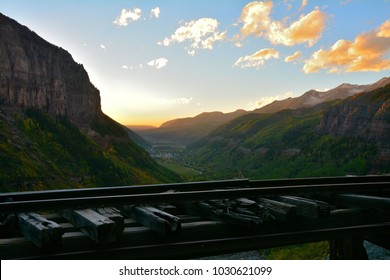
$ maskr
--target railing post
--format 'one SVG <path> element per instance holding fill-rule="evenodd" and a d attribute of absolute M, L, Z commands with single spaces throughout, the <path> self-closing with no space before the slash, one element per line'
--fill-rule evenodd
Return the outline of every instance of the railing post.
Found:
<path fill-rule="evenodd" d="M 330 259 L 333 260 L 368 260 L 368 256 L 363 244 L 364 239 L 359 237 L 349 237 L 347 238 L 343 238 L 335 239 L 330 241 Z"/>

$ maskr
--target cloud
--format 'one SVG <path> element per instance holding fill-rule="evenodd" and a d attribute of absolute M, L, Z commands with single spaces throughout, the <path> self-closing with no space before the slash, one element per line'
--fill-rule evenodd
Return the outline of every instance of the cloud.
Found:
<path fill-rule="evenodd" d="M 379 32 L 377 34 L 378 38 L 379 37 L 389 38 L 390 36 L 390 20 L 388 20 L 379 28 Z"/>
<path fill-rule="evenodd" d="M 299 11 L 303 10 L 307 4 L 307 0 L 302 0 L 301 5 L 299 9 Z"/>
<path fill-rule="evenodd" d="M 258 70 L 265 62 L 265 61 L 275 57 L 275 59 L 279 58 L 279 54 L 275 49 L 267 48 L 259 51 L 253 54 L 248 56 L 240 57 L 234 64 L 234 66 L 242 68 L 254 67 Z"/>
<path fill-rule="evenodd" d="M 173 98 L 169 99 L 161 98 L 155 99 L 153 100 L 161 105 L 185 105 L 190 103 L 193 99 L 192 97 L 186 98 L 188 97 L 181 97 L 177 98 Z"/>
<path fill-rule="evenodd" d="M 226 32 L 219 32 L 218 27 L 219 23 L 216 19 L 208 18 L 201 18 L 201 19 L 194 21 L 187 22 L 176 30 L 174 34 L 169 37 L 164 38 L 162 41 L 158 42 L 159 45 L 168 46 L 174 43 L 182 43 L 188 41 L 192 42 L 186 49 L 190 55 L 194 55 L 198 49 L 212 49 L 215 42 L 224 40 L 226 36 Z"/>
<path fill-rule="evenodd" d="M 106 50 L 106 46 L 102 44 L 100 46 L 101 49 Z"/>
<path fill-rule="evenodd" d="M 129 23 L 130 22 L 139 20 L 141 17 L 142 12 L 141 9 L 137 8 L 132 9 L 134 10 L 128 9 L 130 10 L 122 9 L 121 13 L 116 19 L 113 23 L 119 26 L 127 26 Z"/>
<path fill-rule="evenodd" d="M 160 13 L 160 9 L 161 8 L 157 7 L 152 9 L 151 8 L 150 17 L 159 18 Z"/>
<path fill-rule="evenodd" d="M 284 61 L 287 62 L 291 62 L 295 60 L 301 56 L 303 54 L 299 51 L 296 51 L 295 53 L 291 55 L 286 57 Z"/>
<path fill-rule="evenodd" d="M 265 38 L 275 45 L 280 44 L 288 46 L 305 43 L 309 46 L 313 46 L 321 36 L 321 34 L 325 27 L 325 15 L 317 8 L 311 12 L 305 15 L 301 15 L 299 19 L 290 23 L 285 19 L 282 21 L 278 21 L 272 20 L 270 16 L 273 6 L 273 2 L 259 2 L 255 1 L 248 4 L 243 8 L 239 21 L 243 23 L 240 32 L 243 37 L 252 35 Z M 302 1 L 302 5 L 306 4 L 306 1 Z"/>
<path fill-rule="evenodd" d="M 148 62 L 147 64 L 152 67 L 155 67 L 156 69 L 160 69 L 166 66 L 168 62 L 168 59 L 164 58 L 159 58 Z"/>
<path fill-rule="evenodd" d="M 322 69 L 328 69 L 328 73 L 352 72 L 365 71 L 380 71 L 390 69 L 390 59 L 386 59 L 385 56 L 390 50 L 390 36 L 389 31 L 390 21 L 388 20 L 377 29 L 358 35 L 353 41 L 347 40 L 339 40 L 328 50 L 321 49 L 312 54 L 311 58 L 305 61 L 303 69 L 304 73 L 314 73 L 319 71 Z"/>

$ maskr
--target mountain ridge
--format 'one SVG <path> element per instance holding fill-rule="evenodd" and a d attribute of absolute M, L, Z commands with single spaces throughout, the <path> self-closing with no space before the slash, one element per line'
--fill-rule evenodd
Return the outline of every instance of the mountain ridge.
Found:
<path fill-rule="evenodd" d="M 282 100 L 278 100 L 271 103 L 265 106 L 254 110 L 254 112 L 263 113 L 273 113 L 281 110 L 288 109 L 295 109 L 303 107 L 308 107 L 316 105 L 325 102 L 337 99 L 344 99 L 354 95 L 360 93 L 371 91 L 384 86 L 390 83 L 390 77 L 385 77 L 371 84 L 363 85 L 358 85 L 354 84 L 344 83 L 332 89 L 325 91 L 319 91 L 312 89 L 306 92 L 298 97 L 292 98 L 292 97 Z"/>
<path fill-rule="evenodd" d="M 273 113 L 263 113 L 253 112 L 238 118 L 220 127 L 204 138 L 191 145 L 187 150 L 193 168 L 204 171 L 205 177 L 214 176 L 210 179 L 233 178 L 252 178 L 250 179 L 326 176 L 381 174 L 390 172 L 390 83 L 384 86 L 367 92 L 354 95 L 343 100 L 334 100 L 309 107 L 303 107 L 296 109 L 288 109 Z"/>
<path fill-rule="evenodd" d="M 296 109 L 306 107 L 311 107 L 321 103 L 327 102 L 338 99 L 342 100 L 359 93 L 368 92 L 384 86 L 390 83 L 390 77 L 385 77 L 373 83 L 365 85 L 360 85 L 344 83 L 332 89 L 325 91 L 319 91 L 312 89 L 299 96 L 294 98 L 290 97 L 283 100 L 279 100 L 260 108 L 250 111 L 239 110 L 229 113 L 223 113 L 218 111 L 210 112 L 204 112 L 194 117 L 189 117 L 174 119 L 163 123 L 159 128 L 143 129 L 137 131 L 140 135 L 152 144 L 161 142 L 165 143 L 169 143 L 187 146 L 197 141 L 206 136 L 222 125 L 226 124 L 236 118 L 246 114 L 255 113 L 274 113 L 288 109 Z"/>

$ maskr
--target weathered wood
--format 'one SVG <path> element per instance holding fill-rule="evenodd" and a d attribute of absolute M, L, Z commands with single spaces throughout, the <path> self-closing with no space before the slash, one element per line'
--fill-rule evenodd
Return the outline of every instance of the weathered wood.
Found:
<path fill-rule="evenodd" d="M 283 222 L 292 221 L 297 215 L 297 207 L 294 205 L 289 204 L 282 202 L 269 199 L 261 198 L 257 198 L 256 201 L 258 202 L 269 210 L 270 214 L 275 217 L 276 220 Z"/>
<path fill-rule="evenodd" d="M 173 215 L 177 215 L 178 211 L 177 212 L 177 207 L 173 205 L 165 204 L 157 204 L 159 205 L 154 206 L 158 209 L 165 212 Z"/>
<path fill-rule="evenodd" d="M 378 210 L 382 212 L 390 212 L 390 198 L 386 197 L 371 196 L 354 194 L 339 194 L 335 196 L 338 203 L 343 205 L 343 206 L 363 208 L 370 209 Z"/>
<path fill-rule="evenodd" d="M 216 208 L 215 205 L 222 205 L 214 202 L 201 202 L 185 203 L 184 207 L 188 214 L 198 215 L 204 218 L 213 220 L 218 221 L 222 221 L 233 225 L 237 225 L 246 227 L 250 228 L 255 227 L 264 223 L 265 219 L 260 218 L 254 213 L 248 210 L 241 209 L 241 213 L 236 212 L 234 209 L 225 209 L 226 205 L 223 209 L 219 208 Z"/>
<path fill-rule="evenodd" d="M 130 216 L 139 223 L 146 227 L 151 229 L 160 235 L 165 236 L 180 232 L 181 228 L 181 223 L 179 218 L 166 212 L 160 210 L 154 207 L 148 206 L 123 206 L 122 210 L 125 214 Z"/>
<path fill-rule="evenodd" d="M 330 260 L 367 260 L 368 256 L 366 251 L 363 245 L 363 238 L 343 238 L 331 240 L 330 245 Z"/>
<path fill-rule="evenodd" d="M 256 201 L 245 198 L 240 198 L 238 199 L 234 199 L 229 201 L 229 206 L 234 212 L 245 215 L 254 216 L 261 219 L 261 220 L 266 221 L 273 220 L 274 218 L 270 213 L 270 211 L 265 207 L 257 202 Z"/>
<path fill-rule="evenodd" d="M 118 228 L 115 222 L 90 209 L 84 209 L 76 210 L 68 209 L 60 212 L 62 216 L 71 222 L 74 226 L 78 228 L 98 244 L 110 243 L 115 241 L 118 235 Z"/>
<path fill-rule="evenodd" d="M 297 206 L 297 211 L 298 215 L 300 215 L 316 219 L 320 218 L 327 217 L 330 215 L 330 207 L 328 203 L 316 200 L 293 196 L 278 196 L 277 199 L 282 202 L 290 204 Z"/>
<path fill-rule="evenodd" d="M 34 213 L 17 213 L 19 227 L 19 231 L 29 240 L 37 246 L 41 248 L 47 248 L 60 245 L 62 242 L 62 236 L 64 232 L 62 228 L 58 224 L 43 217 L 38 214 Z"/>
<path fill-rule="evenodd" d="M 0 237 L 7 237 L 11 235 L 15 232 L 17 222 L 16 215 L 14 214 L 9 214 L 7 215 L 0 215 Z"/>
<path fill-rule="evenodd" d="M 125 226 L 124 223 L 124 217 L 117 208 L 107 207 L 105 208 L 96 208 L 95 211 L 105 217 L 115 222 L 117 226 L 117 234 L 119 234 L 122 232 L 123 232 Z"/>

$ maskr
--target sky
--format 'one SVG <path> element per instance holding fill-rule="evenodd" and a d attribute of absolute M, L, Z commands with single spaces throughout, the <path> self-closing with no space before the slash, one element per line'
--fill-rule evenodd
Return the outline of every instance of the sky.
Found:
<path fill-rule="evenodd" d="M 199 0 L 195 1 L 173 0 L 154 1 L 122 0 L 0 0 L 0 12 L 27 26 L 46 40 L 69 51 L 76 62 L 83 64 L 92 82 L 100 91 L 103 112 L 124 125 L 159 125 L 171 119 L 194 116 L 201 113 L 214 111 L 231 112 L 238 109 L 251 110 L 261 107 L 275 100 L 299 96 L 311 89 L 326 90 L 344 83 L 359 84 L 370 84 L 390 74 L 390 0 L 334 0 L 330 1 L 300 0 L 258 1 L 224 0 Z"/>

